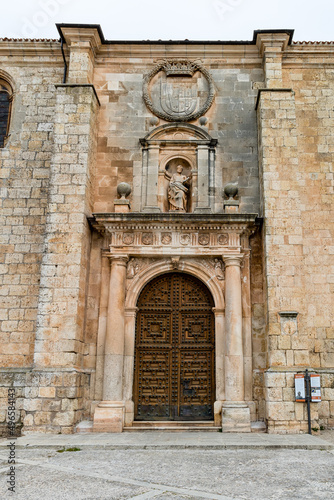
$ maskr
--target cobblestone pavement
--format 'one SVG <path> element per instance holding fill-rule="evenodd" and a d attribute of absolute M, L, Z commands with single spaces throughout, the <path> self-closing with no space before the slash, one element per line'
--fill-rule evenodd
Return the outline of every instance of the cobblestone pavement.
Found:
<path fill-rule="evenodd" d="M 334 450 L 298 449 L 197 449 L 104 449 L 100 447 L 82 447 L 80 451 L 67 451 L 59 453 L 55 447 L 31 448 L 20 448 L 16 448 L 16 488 L 14 493 L 7 490 L 8 456 L 6 448 L 0 449 L 0 498 L 15 498 L 15 500 L 41 500 L 46 498 L 52 500 L 95 500 L 128 499 L 143 500 L 154 498 L 163 500 L 216 499 L 233 500 L 250 499 L 255 500 L 283 499 L 330 500 L 334 498 Z M 333 432 L 319 436 L 333 443 Z"/>

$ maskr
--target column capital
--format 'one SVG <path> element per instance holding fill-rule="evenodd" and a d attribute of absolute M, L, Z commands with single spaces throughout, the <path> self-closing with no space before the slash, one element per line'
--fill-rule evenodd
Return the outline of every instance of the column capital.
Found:
<path fill-rule="evenodd" d="M 224 316 L 225 314 L 225 309 L 214 307 L 213 306 L 212 310 L 215 316 L 220 316 L 218 315 Z"/>
<path fill-rule="evenodd" d="M 129 260 L 129 256 L 127 255 L 110 255 L 112 256 L 108 256 L 110 262 L 111 267 L 113 264 L 126 267 L 127 263 Z"/>
<path fill-rule="evenodd" d="M 233 266 L 237 267 L 241 267 L 241 264 L 243 259 L 243 255 L 239 254 L 234 255 L 228 254 L 230 255 L 222 255 L 223 260 L 225 265 L 225 267 Z"/>

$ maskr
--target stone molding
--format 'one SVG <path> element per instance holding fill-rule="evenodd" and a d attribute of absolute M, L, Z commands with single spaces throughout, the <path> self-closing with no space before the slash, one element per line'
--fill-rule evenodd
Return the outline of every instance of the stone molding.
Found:
<path fill-rule="evenodd" d="M 256 39 L 256 44 L 259 50 L 261 56 L 263 56 L 265 52 L 279 51 L 280 52 L 286 50 L 288 46 L 291 42 L 291 34 L 282 32 L 281 33 L 269 32 L 265 33 L 258 32 Z"/>
<path fill-rule="evenodd" d="M 220 257 L 225 254 L 241 252 L 241 237 L 251 235 L 257 228 L 256 216 L 238 216 L 222 215 L 218 218 L 201 216 L 201 214 L 190 217 L 176 216 L 169 214 L 154 214 L 154 217 L 142 217 L 149 214 L 137 214 L 137 217 L 128 217 L 129 214 L 123 214 L 119 218 L 114 216 L 119 214 L 95 214 L 90 220 L 93 227 L 101 233 L 109 236 L 109 250 L 104 255 L 139 257 L 161 257 L 161 252 L 165 256 L 194 256 L 198 257 L 205 256 Z"/>
<path fill-rule="evenodd" d="M 223 260 L 226 267 L 232 266 L 241 267 L 242 263 L 243 255 L 223 255 Z"/>
<path fill-rule="evenodd" d="M 66 44 L 70 46 L 75 44 L 83 47 L 87 46 L 94 50 L 98 49 L 101 45 L 104 39 L 101 31 L 95 26 L 65 25 L 67 24 L 57 24 L 56 26 L 61 37 L 66 43 Z"/>

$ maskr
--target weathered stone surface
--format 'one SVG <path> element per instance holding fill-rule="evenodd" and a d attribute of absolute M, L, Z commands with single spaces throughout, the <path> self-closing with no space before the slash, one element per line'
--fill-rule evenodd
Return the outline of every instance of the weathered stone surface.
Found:
<path fill-rule="evenodd" d="M 127 426 L 133 421 L 133 343 L 136 325 L 136 293 L 157 272 L 187 272 L 198 276 L 214 294 L 216 320 L 216 422 L 221 422 L 220 406 L 227 399 L 246 399 L 253 418 L 268 421 L 269 432 L 305 432 L 306 416 L 301 403 L 294 403 L 294 374 L 306 367 L 321 371 L 322 403 L 311 407 L 314 425 L 333 426 L 334 346 L 333 195 L 334 191 L 332 114 L 334 94 L 332 67 L 334 56 L 333 45 L 291 44 L 290 33 L 259 31 L 254 42 L 246 45 L 149 43 L 145 44 L 105 44 L 97 27 L 62 27 L 69 65 L 66 84 L 62 84 L 63 63 L 59 41 L 1 40 L 0 77 L 15 89 L 9 137 L 0 151 L 1 232 L 0 267 L 0 387 L 0 408 L 7 408 L 9 387 L 15 388 L 18 425 L 24 424 L 25 432 L 71 432 L 77 420 L 90 417 L 103 396 L 125 402 Z M 185 80 L 193 82 L 199 101 L 194 103 L 190 92 L 183 103 L 200 105 L 210 93 L 208 81 L 215 85 L 206 114 L 190 121 L 183 108 L 168 115 L 186 117 L 179 125 L 154 115 L 156 106 L 171 106 L 156 80 L 145 78 L 166 54 L 172 63 L 163 71 L 178 71 L 178 85 L 185 90 L 184 71 L 191 71 Z M 168 170 L 182 160 L 190 178 L 185 218 L 174 224 L 168 215 Z M 115 254 L 129 260 L 122 290 L 110 290 L 115 306 L 108 308 L 111 275 L 107 257 Z M 233 255 L 241 259 L 240 273 L 232 278 L 221 257 Z M 119 183 L 128 183 L 132 190 L 128 200 L 116 200 Z M 123 416 L 103 416 L 115 430 L 123 427 Z M 229 183 L 237 185 L 237 195 L 227 195 L 222 188 Z M 155 106 L 142 98 L 145 80 Z M 258 230 L 250 213 L 263 217 L 262 230 Z M 191 66 L 194 60 L 201 60 L 201 68 Z M 5 413 L 1 410 L 1 423 L 5 429 Z"/>

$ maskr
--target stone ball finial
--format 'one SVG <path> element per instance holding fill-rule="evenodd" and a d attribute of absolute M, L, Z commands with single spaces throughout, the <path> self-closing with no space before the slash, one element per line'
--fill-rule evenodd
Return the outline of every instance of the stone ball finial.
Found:
<path fill-rule="evenodd" d="M 234 183 L 233 184 L 232 182 L 225 185 L 224 190 L 225 195 L 231 200 L 238 194 L 238 186 L 236 182 Z"/>
<path fill-rule="evenodd" d="M 207 124 L 208 120 L 208 118 L 204 116 L 203 116 L 199 118 L 199 122 L 201 126 L 205 126 Z"/>
<path fill-rule="evenodd" d="M 128 183 L 124 182 L 121 182 L 117 187 L 117 192 L 121 199 L 126 199 L 126 197 L 130 195 L 131 191 L 131 187 Z"/>
<path fill-rule="evenodd" d="M 154 127 L 158 125 L 159 121 L 158 117 L 154 117 L 156 116 L 150 118 L 150 126 L 153 126 Z"/>

